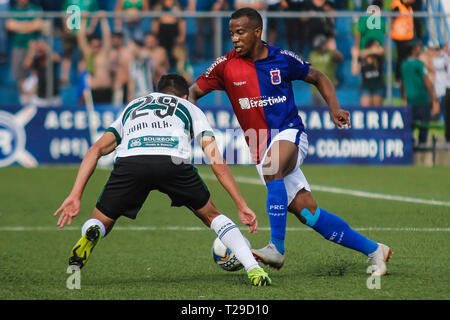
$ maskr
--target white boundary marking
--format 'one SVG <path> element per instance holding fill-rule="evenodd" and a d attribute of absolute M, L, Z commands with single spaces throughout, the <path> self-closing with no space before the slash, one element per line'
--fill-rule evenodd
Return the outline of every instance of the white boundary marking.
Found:
<path fill-rule="evenodd" d="M 366 198 L 397 201 L 411 203 L 430 205 L 441 206 L 446 206 L 450 207 L 450 201 L 437 200 L 403 196 L 394 195 L 362 191 L 328 186 L 311 184 L 312 191 L 326 192 Z M 239 176 L 235 176 L 236 182 L 249 184 L 253 185 L 257 185 L 264 186 L 261 180 L 256 178 L 252 178 Z M 215 180 L 217 178 L 213 175 L 202 175 L 202 178 L 211 180 Z"/>
<path fill-rule="evenodd" d="M 115 231 L 210 231 L 210 229 L 204 226 L 117 226 L 112 229 Z M 82 227 L 71 226 L 67 226 L 62 229 L 56 226 L 4 226 L 0 228 L 0 232 L 32 232 L 39 231 L 37 232 L 60 231 L 80 231 Z M 450 227 L 437 228 L 431 227 L 362 227 L 353 229 L 357 231 L 378 231 L 401 232 L 450 232 Z M 313 229 L 305 227 L 287 227 L 287 231 L 298 232 L 313 231 Z M 270 227 L 259 227 L 258 231 L 270 231 Z M 241 230 L 245 231 L 247 227 L 240 227 Z"/>
<path fill-rule="evenodd" d="M 413 203 L 442 206 L 450 206 L 450 201 L 433 200 L 377 193 L 318 185 L 310 185 L 316 191 L 348 195 L 352 196 L 376 199 L 388 200 Z M 210 229 L 198 226 L 131 226 L 127 227 L 123 226 L 116 226 L 113 230 L 124 231 L 205 231 Z M 429 227 L 361 227 L 359 228 L 353 228 L 357 231 L 383 231 L 406 232 L 450 232 L 450 227 L 437 228 Z M 41 226 L 0 226 L 0 231 L 21 232 L 46 231 L 58 231 L 62 229 L 57 227 Z M 237 182 L 263 186 L 262 181 L 259 179 L 240 176 L 234 176 Z M 287 227 L 287 231 L 312 231 L 312 229 L 304 227 Z M 66 226 L 63 230 L 73 231 L 74 230 L 80 230 L 80 227 Z M 206 174 L 201 177 L 205 179 L 215 180 L 216 176 Z M 259 231 L 270 231 L 270 227 L 259 227 Z"/>

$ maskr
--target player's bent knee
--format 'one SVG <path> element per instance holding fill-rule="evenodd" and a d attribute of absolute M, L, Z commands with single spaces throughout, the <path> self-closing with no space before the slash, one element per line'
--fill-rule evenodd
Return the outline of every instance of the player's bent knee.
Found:
<path fill-rule="evenodd" d="M 263 169 L 263 174 L 264 180 L 266 184 L 269 182 L 282 179 L 285 177 L 280 173 L 274 174 L 264 174 L 264 170 Z"/>
<path fill-rule="evenodd" d="M 291 167 L 279 168 L 276 170 L 271 171 L 271 169 L 267 169 L 263 167 L 262 170 L 263 176 L 265 183 L 272 181 L 283 179 L 291 172 L 292 172 L 293 168 Z"/>

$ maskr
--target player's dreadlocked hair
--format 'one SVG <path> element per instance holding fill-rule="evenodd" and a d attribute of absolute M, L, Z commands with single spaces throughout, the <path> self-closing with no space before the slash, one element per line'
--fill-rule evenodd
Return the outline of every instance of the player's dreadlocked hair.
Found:
<path fill-rule="evenodd" d="M 189 86 L 185 78 L 177 74 L 166 74 L 161 77 L 157 84 L 157 91 L 163 93 L 171 94 L 180 97 L 182 97 L 189 94 Z"/>
<path fill-rule="evenodd" d="M 263 21 L 261 16 L 258 12 L 258 11 L 252 8 L 246 7 L 244 7 L 233 12 L 231 16 L 231 19 L 238 19 L 242 17 L 248 17 L 248 19 L 254 23 L 255 23 L 256 27 L 263 27 Z"/>

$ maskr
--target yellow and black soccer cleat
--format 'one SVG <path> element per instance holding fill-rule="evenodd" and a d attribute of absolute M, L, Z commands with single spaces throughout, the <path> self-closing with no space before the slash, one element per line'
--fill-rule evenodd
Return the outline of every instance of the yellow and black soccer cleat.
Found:
<path fill-rule="evenodd" d="M 248 273 L 248 277 L 253 285 L 256 286 L 266 286 L 271 285 L 272 282 L 267 273 L 261 268 L 257 268 L 250 270 Z"/>
<path fill-rule="evenodd" d="M 76 243 L 71 252 L 71 256 L 69 258 L 69 265 L 73 265 L 77 266 L 81 269 L 86 263 L 93 249 L 101 237 L 101 231 L 99 226 L 93 225 L 87 229 L 85 233 L 80 240 Z"/>

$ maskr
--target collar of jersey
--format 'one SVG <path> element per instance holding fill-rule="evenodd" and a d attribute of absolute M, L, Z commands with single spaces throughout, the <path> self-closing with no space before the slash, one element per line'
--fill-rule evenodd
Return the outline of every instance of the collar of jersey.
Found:
<path fill-rule="evenodd" d="M 268 56 L 265 58 L 254 61 L 254 63 L 255 63 L 266 60 L 267 59 L 275 56 L 276 52 L 281 49 L 278 47 L 272 46 L 265 41 L 261 40 L 264 46 L 266 46 L 268 49 Z"/>

